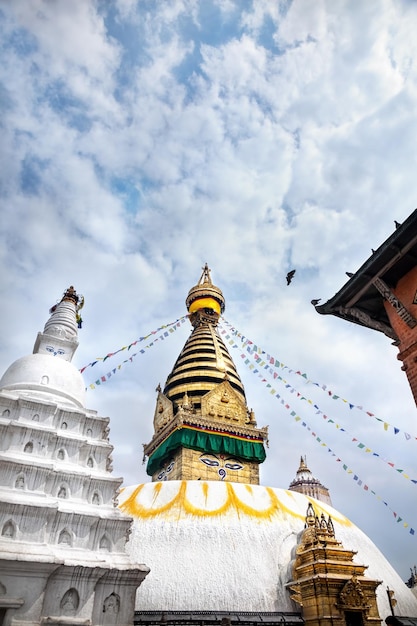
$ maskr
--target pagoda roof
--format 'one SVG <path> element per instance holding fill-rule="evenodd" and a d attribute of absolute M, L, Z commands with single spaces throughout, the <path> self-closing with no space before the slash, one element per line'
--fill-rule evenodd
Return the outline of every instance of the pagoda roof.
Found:
<path fill-rule="evenodd" d="M 401 224 L 396 224 L 396 229 L 379 248 L 372 252 L 372 254 L 365 262 L 350 278 L 335 295 L 323 304 L 314 306 L 319 314 L 330 314 L 366 327 L 372 328 L 384 333 L 395 340 L 396 336 L 391 327 L 384 305 L 383 297 L 373 283 L 378 278 L 382 279 L 389 287 L 395 287 L 399 280 L 417 265 L 417 209 Z"/>

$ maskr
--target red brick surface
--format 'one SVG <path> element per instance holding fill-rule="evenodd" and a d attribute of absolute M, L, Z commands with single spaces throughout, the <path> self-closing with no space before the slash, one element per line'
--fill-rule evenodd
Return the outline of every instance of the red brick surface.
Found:
<path fill-rule="evenodd" d="M 417 405 L 417 325 L 412 329 L 401 319 L 393 306 L 385 301 L 384 304 L 386 310 L 392 327 L 399 339 L 399 353 L 397 358 L 403 362 L 403 368 L 406 373 L 416 403 Z M 402 278 L 392 290 L 397 297 L 417 321 L 417 304 L 412 303 L 416 299 L 417 291 L 417 266 Z"/>

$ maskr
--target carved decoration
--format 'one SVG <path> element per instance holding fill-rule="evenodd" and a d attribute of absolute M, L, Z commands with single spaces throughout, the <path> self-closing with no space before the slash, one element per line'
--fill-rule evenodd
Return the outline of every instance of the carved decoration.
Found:
<path fill-rule="evenodd" d="M 414 328 L 417 324 L 417 321 L 411 314 L 404 305 L 391 290 L 385 282 L 380 278 L 375 278 L 373 284 L 382 296 L 386 300 L 393 306 L 399 316 L 410 328 Z"/>
<path fill-rule="evenodd" d="M 79 594 L 75 588 L 70 588 L 63 596 L 60 603 L 60 607 L 64 615 L 73 615 L 78 608 L 79 604 Z"/>
<path fill-rule="evenodd" d="M 68 491 L 66 486 L 65 485 L 61 485 L 58 491 L 57 496 L 58 498 L 67 499 L 68 497 Z"/>
<path fill-rule="evenodd" d="M 72 538 L 70 533 L 65 529 L 63 530 L 62 530 L 58 538 L 58 544 L 63 544 L 71 546 L 72 544 Z"/>
<path fill-rule="evenodd" d="M 16 489 L 24 489 L 25 487 L 25 475 L 23 474 L 19 474 L 17 477 L 14 485 Z"/>
<path fill-rule="evenodd" d="M 202 417 L 209 417 L 214 424 L 216 421 L 232 423 L 236 425 L 246 425 L 251 422 L 251 418 L 248 414 L 247 408 L 228 381 L 225 380 L 214 389 L 203 396 L 201 400 L 201 409 Z"/>
<path fill-rule="evenodd" d="M 31 442 L 27 442 L 24 448 L 24 452 L 29 454 L 33 452 L 33 442 L 29 441 Z"/>
<path fill-rule="evenodd" d="M 114 592 L 108 596 L 104 601 L 103 606 L 103 613 L 111 613 L 115 614 L 119 613 L 120 607 L 120 596 Z"/>
<path fill-rule="evenodd" d="M 387 336 L 397 342 L 398 337 L 392 328 L 388 325 L 378 321 L 374 320 L 368 315 L 364 312 L 357 308 L 353 307 L 349 308 L 345 307 L 336 307 L 335 311 L 339 313 L 346 319 L 351 320 L 351 318 L 357 318 L 364 326 L 383 332 Z"/>
<path fill-rule="evenodd" d="M 160 391 L 158 391 L 158 394 L 155 412 L 153 421 L 154 425 L 155 433 L 160 431 L 172 420 L 174 416 L 173 405 L 171 401 Z"/>
<path fill-rule="evenodd" d="M 352 578 L 346 582 L 339 595 L 339 601 L 340 605 L 346 609 L 363 609 L 368 608 L 367 605 L 365 595 L 364 595 L 360 581 L 358 580 L 356 576 L 352 576 Z"/>
<path fill-rule="evenodd" d="M 7 538 L 14 539 L 16 534 L 16 527 L 13 521 L 9 519 L 3 526 L 1 534 L 2 536 Z"/>
<path fill-rule="evenodd" d="M 177 415 L 180 415 L 182 419 L 187 415 L 195 414 L 194 404 L 192 398 L 189 398 L 188 394 L 186 391 L 183 396 L 182 400 L 177 402 Z"/>
<path fill-rule="evenodd" d="M 110 541 L 106 535 L 103 535 L 100 540 L 99 545 L 99 549 L 105 551 L 110 551 L 111 547 Z"/>

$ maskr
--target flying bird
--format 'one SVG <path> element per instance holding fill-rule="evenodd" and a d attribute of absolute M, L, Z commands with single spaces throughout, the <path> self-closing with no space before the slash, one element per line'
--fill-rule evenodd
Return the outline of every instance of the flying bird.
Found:
<path fill-rule="evenodd" d="M 399 221 L 394 220 L 395 228 L 398 229 L 401 225 L 401 223 L 397 222 Z"/>
<path fill-rule="evenodd" d="M 317 299 L 315 299 L 311 300 L 311 304 L 315 306 L 320 302 L 321 298 Z"/>
<path fill-rule="evenodd" d="M 287 285 L 287 286 L 290 285 L 291 282 L 296 272 L 296 270 L 294 269 L 289 272 L 288 273 L 286 277 Z"/>

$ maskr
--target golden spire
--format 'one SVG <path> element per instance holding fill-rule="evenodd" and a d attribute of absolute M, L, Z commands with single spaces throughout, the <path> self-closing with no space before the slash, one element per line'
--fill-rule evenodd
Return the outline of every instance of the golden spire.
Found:
<path fill-rule="evenodd" d="M 144 446 L 144 454 L 149 458 L 147 472 L 156 480 L 199 479 L 228 480 L 255 484 L 259 483 L 259 465 L 265 458 L 264 443 L 267 439 L 267 428 L 258 429 L 253 411 L 248 410 L 244 388 L 233 361 L 217 328 L 219 318 L 224 309 L 225 301 L 221 290 L 212 283 L 209 267 L 206 262 L 198 284 L 191 288 L 186 299 L 186 304 L 193 329 L 168 377 L 163 390 L 158 390 L 157 405 L 154 417 L 154 435 L 151 442 Z"/>
<path fill-rule="evenodd" d="M 200 398 L 226 379 L 238 394 L 242 402 L 246 404 L 245 391 L 233 361 L 222 339 L 217 330 L 217 325 L 220 315 L 224 311 L 225 301 L 221 289 L 213 285 L 210 275 L 210 270 L 206 262 L 197 285 L 191 288 L 186 299 L 186 305 L 189 312 L 189 318 L 194 330 L 184 346 L 165 384 L 164 393 L 173 403 L 180 403 L 185 392 L 193 399 L 195 408 L 200 408 Z"/>

